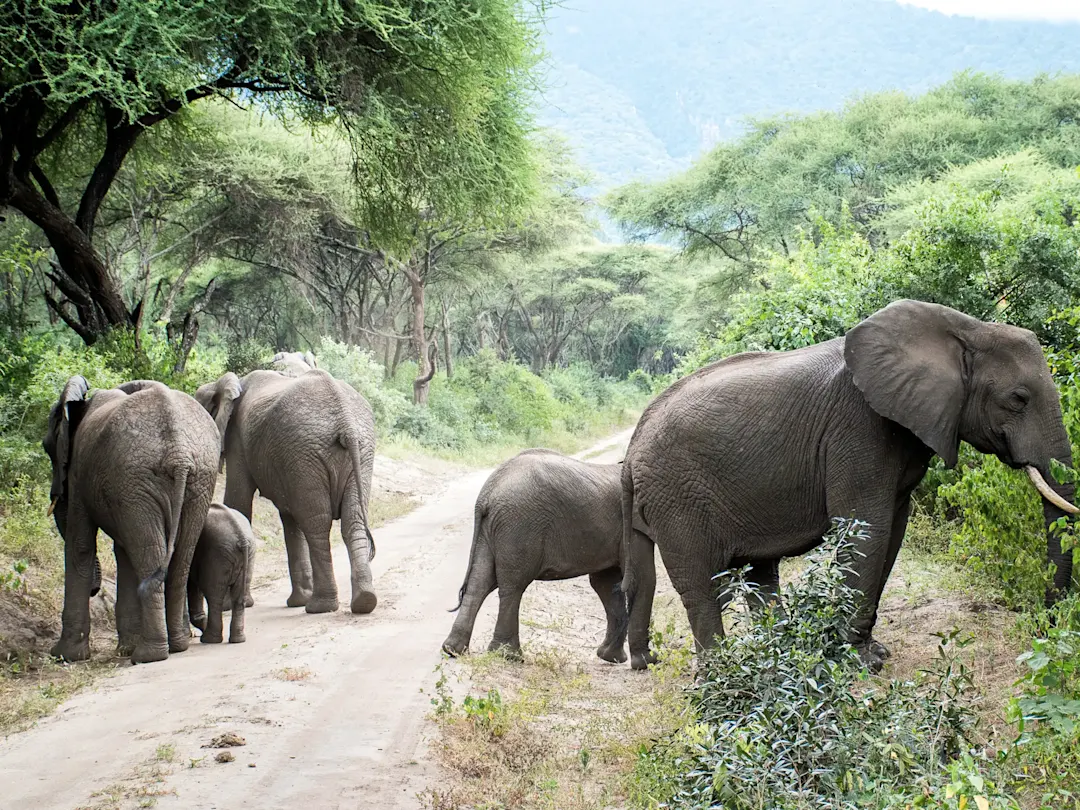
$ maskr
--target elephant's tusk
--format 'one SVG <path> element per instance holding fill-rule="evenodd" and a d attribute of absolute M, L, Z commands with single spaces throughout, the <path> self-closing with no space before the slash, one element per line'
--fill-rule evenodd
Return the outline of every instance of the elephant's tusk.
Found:
<path fill-rule="evenodd" d="M 53 514 L 58 501 L 58 496 L 57 498 L 53 498 L 47 510 L 46 517 L 51 517 Z"/>
<path fill-rule="evenodd" d="M 1075 515 L 1080 513 L 1080 509 L 1067 501 L 1050 487 L 1040 473 L 1035 467 L 1029 465 L 1024 468 L 1033 484 L 1043 498 L 1055 506 L 1067 513 Z"/>

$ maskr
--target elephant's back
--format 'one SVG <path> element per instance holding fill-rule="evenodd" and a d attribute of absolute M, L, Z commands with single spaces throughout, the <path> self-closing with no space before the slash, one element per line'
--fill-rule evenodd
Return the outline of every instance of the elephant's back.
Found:
<path fill-rule="evenodd" d="M 500 465 L 482 489 L 479 501 L 486 514 L 489 534 L 502 544 L 501 551 L 514 557 L 522 564 L 536 569 L 533 575 L 538 579 L 559 579 L 596 571 L 617 564 L 621 523 L 619 465 L 594 465 L 548 451 L 527 451 Z"/>

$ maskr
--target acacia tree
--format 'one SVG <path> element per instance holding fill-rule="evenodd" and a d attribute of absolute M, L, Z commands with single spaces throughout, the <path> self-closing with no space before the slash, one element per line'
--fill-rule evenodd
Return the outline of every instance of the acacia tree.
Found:
<path fill-rule="evenodd" d="M 60 295 L 47 297 L 48 306 L 89 344 L 113 327 L 130 327 L 138 316 L 126 308 L 119 284 L 96 242 L 95 229 L 101 207 L 123 164 L 143 133 L 203 98 L 223 95 L 311 125 L 334 124 L 346 133 L 352 146 L 362 220 L 386 234 L 401 235 L 420 198 L 451 217 L 515 201 L 521 186 L 504 168 L 501 152 L 521 152 L 527 120 L 522 91 L 534 61 L 535 27 L 513 0 L 344 0 L 329 5 L 318 0 L 228 0 L 155 4 L 134 0 L 105 0 L 58 5 L 50 0 L 15 0 L 0 6 L 0 206 L 14 208 L 45 233 L 59 268 L 51 277 Z M 75 143 L 96 153 L 87 179 L 70 195 L 60 193 L 66 169 L 64 149 Z"/>

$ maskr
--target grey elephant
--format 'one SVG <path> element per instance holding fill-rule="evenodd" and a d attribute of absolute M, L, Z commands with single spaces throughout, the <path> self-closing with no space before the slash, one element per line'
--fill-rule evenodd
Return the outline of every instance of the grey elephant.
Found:
<path fill-rule="evenodd" d="M 458 615 L 441 649 L 454 657 L 468 650 L 476 618 L 485 599 L 497 588 L 499 592 L 499 614 L 489 650 L 501 650 L 510 657 L 520 658 L 519 615 L 522 594 L 533 581 L 561 580 L 586 575 L 604 607 L 608 624 L 605 638 L 596 651 L 601 660 L 626 662 L 625 644 L 627 625 L 626 603 L 618 586 L 622 578 L 621 563 L 621 464 L 589 464 L 549 450 L 535 449 L 523 452 L 499 466 L 486 481 L 477 498 L 474 515 L 474 535 L 466 577 L 459 593 Z M 775 592 L 778 586 L 778 563 L 772 559 L 755 565 L 749 575 L 764 590 Z"/>
<path fill-rule="evenodd" d="M 318 368 L 316 357 L 309 351 L 306 352 L 279 352 L 270 359 L 275 369 L 292 376 L 296 376 Z"/>
<path fill-rule="evenodd" d="M 369 563 L 376 551 L 367 516 L 375 449 L 374 421 L 370 405 L 351 386 L 318 369 L 293 377 L 274 371 L 253 371 L 241 379 L 230 373 L 197 389 L 196 399 L 211 415 L 221 431 L 221 452 L 227 468 L 224 503 L 250 520 L 255 489 L 275 504 L 283 526 L 292 590 L 286 604 L 291 607 L 304 606 L 308 613 L 336 611 L 339 606 L 329 538 L 332 521 L 339 519 L 351 566 L 352 613 L 369 613 L 377 604 Z"/>
<path fill-rule="evenodd" d="M 1071 446 L 1062 421 L 1058 393 L 1035 335 L 1014 326 L 982 322 L 945 306 L 902 299 L 878 311 L 839 338 L 790 352 L 739 354 L 714 363 L 675 383 L 647 407 L 632 437 L 623 467 L 624 583 L 630 614 L 629 640 L 632 666 L 643 669 L 649 661 L 648 630 L 655 580 L 653 545 L 658 546 L 671 580 L 684 603 L 698 648 L 708 647 L 722 631 L 721 604 L 715 597 L 711 575 L 742 561 L 802 554 L 820 543 L 833 517 L 853 516 L 869 523 L 869 535 L 852 562 L 852 583 L 866 598 L 851 626 L 849 639 L 874 670 L 889 652 L 872 638 L 879 600 L 905 535 L 912 493 L 936 453 L 952 468 L 961 440 L 1015 468 L 1025 470 L 1042 495 L 1046 523 L 1075 512 L 1072 486 L 1055 484 L 1049 473 L 1052 459 L 1071 466 Z M 1071 551 L 1063 553 L 1055 534 L 1049 533 L 1047 558 L 1058 566 L 1051 598 L 1067 587 L 1071 574 Z"/>
<path fill-rule="evenodd" d="M 250 523 L 241 513 L 222 504 L 213 503 L 210 507 L 197 544 L 189 573 L 187 586 L 190 622 L 201 631 L 200 642 L 205 643 L 221 643 L 223 639 L 223 610 L 231 610 L 229 643 L 245 642 L 244 621 L 253 568 L 255 541 Z"/>
<path fill-rule="evenodd" d="M 73 662 L 89 658 L 89 596 L 101 579 L 96 557 L 96 539 L 99 528 L 113 540 L 117 567 L 116 619 L 120 651 L 137 663 L 158 661 L 187 648 L 190 638 L 185 607 L 186 582 L 194 549 L 210 504 L 219 464 L 219 438 L 216 426 L 194 399 L 154 381 L 132 381 L 115 389 L 91 391 L 82 376 L 70 377 L 51 413 L 43 445 L 52 463 L 51 510 L 65 545 L 65 590 L 61 635 L 51 654 Z"/>

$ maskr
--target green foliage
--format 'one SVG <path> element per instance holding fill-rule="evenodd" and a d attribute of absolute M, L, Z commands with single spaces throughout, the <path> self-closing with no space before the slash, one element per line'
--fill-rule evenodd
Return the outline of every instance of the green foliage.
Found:
<path fill-rule="evenodd" d="M 269 368 L 271 359 L 275 353 L 271 347 L 255 339 L 240 340 L 236 339 L 227 342 L 226 348 L 225 371 L 230 371 L 242 377 L 251 371 Z"/>
<path fill-rule="evenodd" d="M 970 707 L 973 687 L 970 673 L 956 652 L 967 644 L 954 633 L 942 636 L 935 661 L 913 682 L 870 683 L 857 655 L 844 641 L 846 629 L 857 608 L 856 594 L 845 585 L 845 569 L 838 561 L 854 552 L 852 541 L 865 540 L 865 523 L 839 521 L 825 546 L 814 554 L 804 575 L 783 589 L 784 615 L 771 611 L 747 618 L 742 627 L 706 654 L 696 682 L 689 690 L 689 720 L 674 734 L 639 754 L 630 794 L 635 806 L 653 808 L 776 808 L 782 810 L 813 808 L 889 808 L 978 806 L 1001 808 L 1017 807 L 990 781 L 988 763 L 971 743 L 975 719 Z M 750 588 L 738 574 L 726 577 L 728 587 L 739 593 Z"/>
<path fill-rule="evenodd" d="M 323 337 L 315 354 L 319 366 L 337 378 L 349 384 L 366 398 L 371 406 L 380 432 L 386 432 L 400 420 L 412 404 L 402 392 L 385 386 L 383 368 L 370 353 L 353 346 L 338 342 L 329 337 Z"/>

